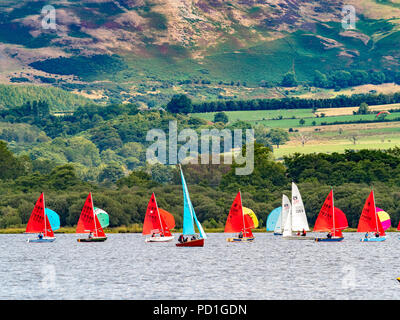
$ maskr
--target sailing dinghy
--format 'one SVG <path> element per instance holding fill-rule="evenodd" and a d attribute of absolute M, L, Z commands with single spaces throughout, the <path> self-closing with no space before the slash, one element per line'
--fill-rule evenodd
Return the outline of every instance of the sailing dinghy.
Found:
<path fill-rule="evenodd" d="M 378 214 L 376 210 L 375 202 L 373 190 L 371 190 L 370 194 L 366 201 L 361 214 L 358 225 L 357 232 L 366 232 L 366 236 L 360 239 L 361 242 L 380 242 L 386 240 L 385 232 L 384 230 Z M 375 235 L 372 237 L 368 237 L 368 232 L 373 232 Z M 378 235 L 378 237 L 375 236 Z"/>
<path fill-rule="evenodd" d="M 290 210 L 288 211 L 286 221 L 284 225 L 283 232 L 283 239 L 294 240 L 311 240 L 315 237 L 306 236 L 299 233 L 305 231 L 310 231 L 305 210 L 299 190 L 296 184 L 292 181 L 292 201 Z M 292 234 L 297 231 L 296 235 Z"/>
<path fill-rule="evenodd" d="M 192 204 L 190 198 L 185 179 L 181 167 L 180 169 L 181 177 L 182 181 L 183 193 L 184 204 L 183 223 L 183 231 L 178 240 L 179 242 L 175 246 L 182 247 L 204 247 L 204 241 L 207 237 L 200 223 L 197 218 Z M 200 237 L 198 237 L 195 231 L 194 224 L 195 222 L 200 234 Z"/>
<path fill-rule="evenodd" d="M 315 241 L 320 242 L 339 242 L 344 239 L 342 231 L 348 227 L 347 219 L 344 213 L 338 208 L 334 207 L 334 203 L 333 190 L 331 190 L 326 199 L 320 211 L 314 226 L 314 232 L 329 232 L 329 236 L 325 238 L 315 238 Z"/>
<path fill-rule="evenodd" d="M 36 203 L 29 220 L 26 229 L 26 233 L 39 233 L 39 237 L 36 239 L 30 239 L 26 241 L 32 243 L 37 243 L 52 242 L 56 239 L 53 232 L 54 231 L 60 228 L 60 219 L 57 213 L 49 209 L 45 208 L 44 194 L 42 193 Z"/>
<path fill-rule="evenodd" d="M 142 235 L 147 235 L 151 234 L 151 237 L 145 239 L 145 242 L 168 242 L 173 240 L 174 237 L 169 230 L 175 228 L 175 222 L 174 218 L 172 214 L 158 207 L 156 199 L 155 194 L 153 193 L 148 204 L 146 215 L 144 221 Z"/>
<path fill-rule="evenodd" d="M 78 242 L 104 242 L 107 238 L 102 228 L 108 226 L 109 221 L 108 214 L 104 211 L 98 208 L 94 208 L 93 204 L 92 193 L 90 192 L 83 207 L 77 226 L 76 233 L 89 233 L 89 237 L 77 239 Z"/>
<path fill-rule="evenodd" d="M 282 198 L 282 206 L 274 209 L 268 216 L 266 226 L 266 231 L 274 231 L 273 235 L 282 235 L 283 230 L 283 226 L 285 225 L 287 217 L 291 210 L 291 204 L 289 198 L 285 195 L 283 193 Z"/>
<path fill-rule="evenodd" d="M 248 208 L 242 206 L 241 192 L 239 191 L 231 207 L 226 223 L 224 233 L 239 233 L 238 237 L 227 238 L 227 242 L 250 242 L 254 241 L 254 237 L 251 230 L 253 228 L 258 228 L 258 220 L 256 216 L 252 210 Z"/>

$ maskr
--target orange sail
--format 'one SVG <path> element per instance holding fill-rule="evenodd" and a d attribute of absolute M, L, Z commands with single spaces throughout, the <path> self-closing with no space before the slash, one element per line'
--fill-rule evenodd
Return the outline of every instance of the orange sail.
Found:
<path fill-rule="evenodd" d="M 89 193 L 81 213 L 77 226 L 76 233 L 93 233 L 95 237 L 105 237 L 105 234 L 97 217 L 94 212 L 93 204 L 92 195 L 93 194 Z"/>
<path fill-rule="evenodd" d="M 242 232 L 244 237 L 252 237 L 253 235 L 250 229 L 254 227 L 254 223 L 252 219 L 249 215 L 244 215 L 243 210 L 240 191 L 239 191 L 231 207 L 226 223 L 224 233 L 235 233 Z"/>
<path fill-rule="evenodd" d="M 371 191 L 369 196 L 366 201 L 361 214 L 358 225 L 357 232 L 379 232 L 380 235 L 385 235 L 385 233 L 378 215 L 376 211 L 374 196 L 373 191 Z"/>
<path fill-rule="evenodd" d="M 323 232 L 328 231 L 332 232 L 334 237 L 341 237 L 342 235 L 341 229 L 342 230 L 348 227 L 347 219 L 344 213 L 338 208 L 334 207 L 333 190 L 331 190 L 326 199 L 321 209 L 314 226 L 314 232 Z"/>
<path fill-rule="evenodd" d="M 146 235 L 154 233 L 160 233 L 160 235 L 168 236 L 172 236 L 170 229 L 175 228 L 175 221 L 173 216 L 168 212 L 162 209 L 158 208 L 156 200 L 154 193 L 153 193 L 148 204 L 148 205 L 144 222 L 142 234 Z"/>
<path fill-rule="evenodd" d="M 36 203 L 34 208 L 32 212 L 26 228 L 26 233 L 43 233 L 45 237 L 54 237 L 54 234 L 47 216 L 45 213 L 44 194 L 42 193 Z"/>

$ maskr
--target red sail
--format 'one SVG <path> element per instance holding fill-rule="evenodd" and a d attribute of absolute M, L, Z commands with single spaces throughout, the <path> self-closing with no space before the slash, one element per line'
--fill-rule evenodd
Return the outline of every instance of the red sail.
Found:
<path fill-rule="evenodd" d="M 333 236 L 341 237 L 342 235 L 341 229 L 342 230 L 348 227 L 347 219 L 345 215 L 339 208 L 333 207 L 333 190 L 331 190 L 326 199 L 321 209 L 314 226 L 314 231 L 316 232 L 329 231 L 333 233 Z M 334 214 L 332 217 L 332 213 Z"/>
<path fill-rule="evenodd" d="M 369 196 L 366 201 L 361 214 L 359 221 L 357 232 L 379 232 L 380 235 L 385 235 L 383 228 L 378 215 L 377 216 L 376 210 L 373 191 L 371 191 Z"/>
<path fill-rule="evenodd" d="M 38 233 L 42 232 L 45 236 L 54 237 L 54 234 L 51 228 L 51 226 L 47 216 L 45 216 L 44 195 L 43 193 L 42 193 L 36 203 L 34 208 L 32 212 L 26 228 L 26 232 L 29 233 Z"/>
<path fill-rule="evenodd" d="M 171 229 L 175 227 L 175 221 L 173 216 L 168 212 L 162 209 L 158 208 L 156 200 L 154 193 L 153 193 L 148 204 L 148 205 L 144 222 L 142 234 L 145 235 L 155 233 L 159 233 L 165 236 L 171 236 L 170 228 Z"/>
<path fill-rule="evenodd" d="M 239 191 L 232 205 L 229 213 L 228 216 L 224 232 L 227 233 L 233 233 L 240 232 L 244 230 L 244 224 L 243 226 L 244 221 L 243 216 L 243 209 L 242 207 L 240 191 Z"/>
<path fill-rule="evenodd" d="M 76 233 L 88 233 L 93 232 L 95 237 L 105 237 L 105 234 L 97 217 L 94 213 L 93 203 L 92 199 L 92 195 L 93 194 L 89 193 L 81 213 L 77 226 Z"/>
<path fill-rule="evenodd" d="M 160 213 L 160 215 L 164 222 L 163 223 L 164 229 L 171 229 L 175 228 L 175 219 L 173 215 L 166 210 L 162 209 L 163 208 L 158 208 L 158 210 Z"/>
<path fill-rule="evenodd" d="M 333 231 L 333 215 L 332 217 L 333 209 L 332 211 L 333 205 L 333 190 L 331 190 L 324 203 L 320 211 L 314 226 L 314 230 L 315 232 L 324 231 Z"/>
<path fill-rule="evenodd" d="M 337 234 L 338 236 L 338 231 L 345 229 L 348 227 L 348 223 L 347 218 L 343 211 L 336 207 L 334 207 L 335 221 L 336 236 Z"/>

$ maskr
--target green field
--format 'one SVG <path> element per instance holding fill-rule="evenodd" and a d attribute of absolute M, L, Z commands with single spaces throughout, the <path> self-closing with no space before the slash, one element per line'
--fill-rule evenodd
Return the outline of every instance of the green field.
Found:
<path fill-rule="evenodd" d="M 277 160 L 282 159 L 283 156 L 293 154 L 297 152 L 302 153 L 331 153 L 336 152 L 341 153 L 347 150 L 374 149 L 386 149 L 395 147 L 400 145 L 400 135 L 396 136 L 388 136 L 382 143 L 382 139 L 376 136 L 366 137 L 361 137 L 354 145 L 349 139 L 335 139 L 324 141 L 311 141 L 303 146 L 301 146 L 301 143 L 284 145 L 279 148 L 274 148 L 274 155 Z"/>
<path fill-rule="evenodd" d="M 349 122 L 361 120 L 372 120 L 376 119 L 376 114 L 358 115 L 350 115 L 317 117 L 313 114 L 311 109 L 300 109 L 294 110 L 283 109 L 281 110 L 267 110 L 245 111 L 232 111 L 224 112 L 228 115 L 229 122 L 239 121 L 237 120 L 247 121 L 253 124 L 261 124 L 267 127 L 276 128 L 291 128 L 313 126 L 313 121 L 315 121 L 315 125 L 321 125 L 324 123 L 328 124 L 340 121 L 341 122 Z M 211 112 L 209 113 L 195 113 L 192 115 L 206 120 L 213 121 L 215 112 Z M 385 118 L 388 119 L 394 119 L 400 117 L 400 113 L 392 113 Z M 306 124 L 302 125 L 299 124 L 300 119 L 304 119 Z M 276 119 L 282 115 L 283 119 Z"/>

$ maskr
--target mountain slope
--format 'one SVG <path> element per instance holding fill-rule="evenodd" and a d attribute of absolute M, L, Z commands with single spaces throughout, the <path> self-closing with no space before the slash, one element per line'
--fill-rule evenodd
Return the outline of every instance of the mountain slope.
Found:
<path fill-rule="evenodd" d="M 293 71 L 299 81 L 312 79 L 316 69 L 328 73 L 333 70 L 342 69 L 383 70 L 388 69 L 399 71 L 400 48 L 393 44 L 398 43 L 399 35 L 400 0 L 353 0 L 349 1 L 333 0 L 312 1 L 308 0 L 208 0 L 65 0 L 55 3 L 57 30 L 43 29 L 41 10 L 48 2 L 39 0 L 4 0 L 0 6 L 0 82 L 7 83 L 13 78 L 24 78 L 34 83 L 50 82 L 65 89 L 94 90 L 105 90 L 108 97 L 122 96 L 122 100 L 150 94 L 157 98 L 157 91 L 164 89 L 166 95 L 181 90 L 175 87 L 177 81 L 230 82 L 244 82 L 248 85 L 257 85 L 262 81 L 279 81 L 286 72 Z M 341 25 L 343 4 L 352 4 L 356 7 L 357 21 L 355 30 L 344 30 Z M 208 90 L 204 96 L 220 94 Z M 197 88 L 182 89 L 196 92 Z"/>

